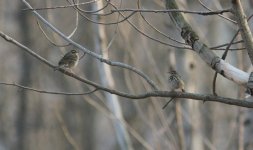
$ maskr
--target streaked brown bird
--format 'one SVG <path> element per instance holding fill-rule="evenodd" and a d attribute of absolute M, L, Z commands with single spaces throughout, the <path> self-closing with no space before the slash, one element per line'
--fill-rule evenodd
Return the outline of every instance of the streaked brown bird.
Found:
<path fill-rule="evenodd" d="M 184 84 L 183 80 L 182 80 L 180 75 L 174 70 L 170 71 L 167 73 L 169 74 L 168 81 L 169 90 L 172 91 L 178 91 L 185 92 L 184 88 Z M 169 103 L 173 100 L 174 100 L 175 97 L 171 98 L 163 107 L 163 109 L 166 108 Z"/>
<path fill-rule="evenodd" d="M 79 59 L 78 51 L 73 49 L 73 50 L 70 51 L 66 53 L 60 61 L 59 60 L 58 67 L 56 69 L 64 67 L 64 68 L 69 69 L 73 68 L 73 67 L 77 66 Z"/>
<path fill-rule="evenodd" d="M 180 75 L 174 70 L 173 70 L 169 72 L 168 71 L 169 76 L 168 80 L 168 84 L 171 91 L 180 91 L 185 92 L 184 88 L 184 84 L 183 80 L 182 80 Z"/>

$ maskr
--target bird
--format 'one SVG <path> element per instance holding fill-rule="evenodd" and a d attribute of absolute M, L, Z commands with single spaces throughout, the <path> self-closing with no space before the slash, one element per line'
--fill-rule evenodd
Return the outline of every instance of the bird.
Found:
<path fill-rule="evenodd" d="M 170 91 L 178 91 L 185 92 L 184 87 L 184 82 L 181 77 L 175 70 L 172 70 L 168 72 L 169 77 L 168 78 L 168 84 Z M 171 98 L 163 107 L 163 109 L 167 107 L 167 106 L 175 97 Z"/>
<path fill-rule="evenodd" d="M 56 69 L 54 70 L 56 70 L 63 67 L 63 68 L 70 69 L 75 67 L 76 66 L 77 66 L 79 59 L 78 51 L 74 49 L 68 52 L 62 57 L 58 63 L 58 65 Z"/>
<path fill-rule="evenodd" d="M 171 91 L 178 91 L 185 92 L 184 87 L 184 82 L 181 77 L 175 70 L 170 70 L 172 71 L 168 72 L 169 75 L 168 80 L 168 84 Z"/>

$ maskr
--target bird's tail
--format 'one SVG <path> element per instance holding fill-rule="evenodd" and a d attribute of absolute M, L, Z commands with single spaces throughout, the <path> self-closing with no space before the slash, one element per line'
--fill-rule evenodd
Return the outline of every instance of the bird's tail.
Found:
<path fill-rule="evenodd" d="M 163 109 L 165 109 L 170 102 L 176 98 L 174 97 L 170 99 L 162 108 Z"/>

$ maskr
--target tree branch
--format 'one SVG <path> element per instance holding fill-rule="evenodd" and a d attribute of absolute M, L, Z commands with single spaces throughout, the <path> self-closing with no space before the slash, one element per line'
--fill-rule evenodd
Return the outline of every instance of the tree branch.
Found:
<path fill-rule="evenodd" d="M 218 16 L 226 20 L 231 22 L 232 23 L 236 24 L 237 22 L 231 19 L 220 14 L 218 14 Z M 198 1 L 200 4 L 201 5 L 205 8 L 210 11 L 214 11 L 212 10 L 205 5 L 201 0 L 198 0 Z"/>
<path fill-rule="evenodd" d="M 233 37 L 229 44 L 226 48 L 225 52 L 223 54 L 221 59 L 225 60 L 225 59 L 227 56 L 229 50 L 232 44 L 238 35 L 240 31 L 240 28 Z M 216 95 L 217 95 L 216 90 L 216 85 L 217 73 L 216 71 L 214 76 L 213 83 L 213 94 Z"/>
<path fill-rule="evenodd" d="M 73 95 L 71 96 L 78 95 L 87 95 L 95 92 L 99 89 L 94 88 L 96 89 L 86 92 L 80 93 L 76 93 L 60 92 L 56 92 L 44 90 L 41 90 L 25 86 L 19 84 L 13 83 L 0 82 L 0 85 L 14 86 L 22 89 L 31 91 L 39 93 L 51 94 L 58 95 Z"/>
<path fill-rule="evenodd" d="M 118 9 L 116 10 L 111 10 L 112 13 L 119 12 L 130 12 L 134 13 L 139 12 L 145 12 L 160 13 L 176 12 L 186 13 L 193 14 L 194 14 L 206 16 L 209 15 L 214 15 L 221 14 L 229 12 L 231 12 L 231 9 L 227 9 L 214 11 L 204 12 L 199 11 L 195 11 L 181 10 L 177 9 L 161 10 L 155 10 L 139 9 Z"/>
<path fill-rule="evenodd" d="M 84 95 L 92 93 L 96 91 L 100 90 L 123 97 L 133 99 L 143 99 L 153 97 L 168 97 L 185 98 L 202 101 L 209 101 L 222 103 L 232 105 L 244 107 L 249 108 L 253 108 L 253 102 L 251 102 L 243 100 L 236 99 L 223 97 L 211 95 L 198 94 L 182 92 L 166 91 L 152 91 L 141 94 L 135 94 L 137 95 L 122 92 L 115 90 L 103 87 L 93 82 L 79 77 L 75 75 L 70 72 L 65 72 L 70 75 L 71 73 L 73 78 L 79 78 L 79 82 L 81 79 L 82 81 L 83 82 L 93 86 L 97 89 L 88 92 L 82 93 L 78 93 L 50 92 L 42 90 L 40 90 L 13 83 L 7 83 L 1 82 L 0 84 L 5 85 L 15 86 L 25 90 L 29 90 L 35 92 L 47 94 L 67 95 L 71 96 L 78 95 Z"/>
<path fill-rule="evenodd" d="M 63 8 L 67 8 L 72 7 L 85 5 L 95 3 L 97 2 L 97 0 L 93 0 L 93 1 L 86 2 L 74 4 L 62 6 L 55 6 L 51 7 L 37 8 L 32 8 L 24 9 L 22 10 L 27 11 L 42 10 L 54 9 Z M 95 11 L 90 12 L 92 13 Z"/>
<path fill-rule="evenodd" d="M 44 63 L 50 67 L 54 68 L 57 66 L 55 66 L 45 59 L 39 55 L 34 52 L 30 49 L 17 41 L 9 36 L 5 34 L 1 31 L 0 32 L 0 36 L 8 42 L 9 42 L 21 48 L 26 52 L 32 56 L 36 58 L 43 63 Z"/>

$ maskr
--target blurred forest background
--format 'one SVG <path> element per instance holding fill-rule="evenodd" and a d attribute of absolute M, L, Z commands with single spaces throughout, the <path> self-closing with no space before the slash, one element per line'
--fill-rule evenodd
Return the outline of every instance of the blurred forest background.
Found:
<path fill-rule="evenodd" d="M 57 95 L 33 92 L 12 86 L 0 85 L 0 150 L 43 150 L 47 149 L 62 150 L 103 150 L 136 149 L 177 150 L 181 149 L 194 150 L 223 150 L 252 149 L 253 141 L 253 128 L 250 116 L 250 109 L 213 102 L 205 102 L 188 99 L 180 99 L 169 104 L 165 111 L 161 108 L 170 98 L 149 98 L 136 100 L 120 97 L 99 91 L 86 95 Z M 123 19 L 116 13 L 105 16 L 83 12 L 90 20 L 79 14 L 77 19 L 76 9 L 72 7 L 37 10 L 41 15 L 67 36 L 76 29 L 71 39 L 92 51 L 106 55 L 110 60 L 122 62 L 135 67 L 142 71 L 154 81 L 162 91 L 167 89 L 167 73 L 170 66 L 174 66 L 185 82 L 187 92 L 205 94 L 212 94 L 212 82 L 215 71 L 210 68 L 199 56 L 189 49 L 181 49 L 166 45 L 171 44 L 179 46 L 186 46 L 175 25 L 167 13 L 136 13 L 121 23 L 106 25 L 98 24 L 93 22 L 116 22 Z M 95 89 L 92 87 L 54 70 L 14 45 L 1 38 L 0 63 L 0 82 L 15 83 L 37 89 L 62 92 L 82 93 Z M 37 19 L 21 1 L 0 0 L 0 29 L 44 58 L 56 65 L 63 55 L 75 46 L 55 46 L 45 37 L 37 23 Z M 110 88 L 134 94 L 142 93 L 152 89 L 141 77 L 126 69 L 105 65 L 87 54 L 73 70 L 75 74 Z M 235 24 L 217 15 L 209 16 L 204 16 L 192 14 L 183 14 L 200 37 L 208 46 L 212 47 L 230 42 L 238 28 Z M 231 0 L 176 0 L 180 10 L 207 11 L 201 4 L 202 3 L 213 10 L 219 10 L 231 7 Z M 111 0 L 110 2 L 119 9 L 137 9 L 139 1 L 139 8 L 153 10 L 165 10 L 164 1 L 160 0 Z M 235 98 L 244 98 L 245 89 L 234 83 L 218 75 L 217 84 L 217 93 L 221 96 Z M 241 50 L 229 51 L 226 61 L 240 69 L 249 72 L 251 66 L 246 50 Z M 68 5 L 74 1 L 56 0 L 28 0 L 34 8 L 42 8 Z M 68 44 L 40 21 L 43 30 L 51 40 L 60 45 Z M 98 0 L 97 2 L 91 1 L 87 4 L 78 6 L 84 10 L 94 11 L 106 5 L 106 1 Z M 242 0 L 244 10 L 249 17 L 253 12 L 253 2 L 249 0 Z M 110 13 L 114 8 L 110 5 L 98 13 Z M 231 47 L 235 49 L 244 46 L 240 43 Z M 164 34 L 179 41 L 179 42 L 170 41 Z M 214 50 L 217 55 L 222 56 L 222 50 Z M 143 35 L 143 33 L 157 40 L 157 42 Z M 180 127 L 183 131 L 183 140 L 180 136 Z M 224 16 L 233 19 L 227 12 Z M 155 30 L 150 25 L 161 31 L 161 34 Z M 79 0 L 80 4 L 89 1 Z M 126 15 L 132 12 L 122 12 Z M 124 140 L 128 142 L 124 147 Z M 237 41 L 241 40 L 239 35 Z M 252 20 L 250 24 L 252 28 Z"/>

